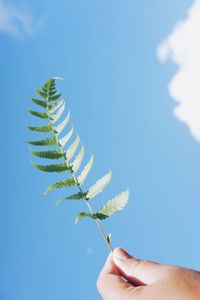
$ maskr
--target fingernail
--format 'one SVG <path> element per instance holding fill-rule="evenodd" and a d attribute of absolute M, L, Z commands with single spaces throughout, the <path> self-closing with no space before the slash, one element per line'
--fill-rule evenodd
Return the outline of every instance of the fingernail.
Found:
<path fill-rule="evenodd" d="M 121 248 L 116 248 L 113 253 L 116 258 L 121 260 L 125 260 L 130 258 L 133 257 L 129 255 L 126 251 Z"/>

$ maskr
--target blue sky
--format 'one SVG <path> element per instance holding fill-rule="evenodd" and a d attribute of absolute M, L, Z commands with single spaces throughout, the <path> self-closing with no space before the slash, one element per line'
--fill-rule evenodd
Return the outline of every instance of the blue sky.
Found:
<path fill-rule="evenodd" d="M 32 118 L 26 112 L 27 107 L 33 107 L 30 102 L 30 97 L 35 95 L 33 90 L 52 76 L 61 76 L 65 81 L 57 83 L 71 111 L 72 121 L 86 148 L 86 160 L 93 152 L 95 159 L 93 170 L 86 184 L 86 188 L 111 168 L 113 172 L 112 182 L 102 195 L 94 200 L 93 206 L 97 208 L 114 195 L 127 187 L 130 189 L 130 200 L 125 210 L 101 224 L 107 233 L 111 231 L 113 238 L 113 246 L 122 246 L 137 257 L 199 269 L 200 242 L 198 238 L 200 201 L 199 171 L 200 167 L 200 145 L 183 122 L 179 121 L 173 114 L 175 103 L 168 90 L 168 85 L 178 68 L 175 64 L 169 63 L 162 66 L 157 55 L 157 49 L 161 42 L 170 34 L 178 20 L 185 18 L 191 1 L 181 0 L 155 1 L 90 1 L 30 1 L 0 1 L 0 15 L 4 6 L 8 8 L 8 12 L 12 11 L 11 16 L 7 19 L 5 28 L 0 22 L 1 112 L 2 143 L 1 148 L 1 198 L 0 299 L 9 300 L 100 299 L 96 289 L 96 281 L 99 272 L 108 254 L 108 250 L 94 223 L 89 220 L 85 220 L 74 226 L 74 220 L 77 213 L 85 207 L 81 204 L 69 202 L 57 208 L 53 205 L 63 192 L 54 192 L 45 199 L 41 193 L 57 176 L 38 172 L 30 165 L 31 156 L 25 141 L 31 139 L 31 132 L 26 131 L 26 126 L 31 124 Z"/>

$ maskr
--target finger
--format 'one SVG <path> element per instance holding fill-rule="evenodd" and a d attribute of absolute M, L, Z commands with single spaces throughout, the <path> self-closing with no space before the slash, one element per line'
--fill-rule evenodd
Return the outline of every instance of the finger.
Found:
<path fill-rule="evenodd" d="M 120 273 L 128 280 L 132 282 L 136 285 L 148 285 L 156 282 L 160 280 L 164 277 L 166 273 L 167 267 L 156 263 L 147 261 L 139 260 L 135 258 L 130 255 L 124 250 L 121 248 L 116 248 L 113 253 L 113 260 Z"/>
<path fill-rule="evenodd" d="M 113 255 L 111 252 L 99 276 L 97 283 L 97 287 L 99 292 L 103 298 L 103 299 L 108 300 L 119 300 L 123 299 L 132 300 L 137 299 L 136 297 L 135 288 L 134 286 L 128 283 L 121 277 L 119 272 L 117 268 L 113 262 Z"/>

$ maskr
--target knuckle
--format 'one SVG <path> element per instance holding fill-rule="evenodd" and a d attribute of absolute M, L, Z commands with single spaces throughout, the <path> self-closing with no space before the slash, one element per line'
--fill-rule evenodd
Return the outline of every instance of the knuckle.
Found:
<path fill-rule="evenodd" d="M 149 262 L 142 260 L 138 259 L 133 261 L 132 259 L 131 259 L 128 269 L 128 275 L 130 275 L 130 276 L 136 272 L 137 272 L 138 267 L 142 267 L 140 266 L 145 265 Z"/>
<path fill-rule="evenodd" d="M 167 277 L 172 278 L 176 277 L 180 272 L 180 268 L 179 268 L 175 266 L 171 266 L 167 268 L 166 273 Z"/>

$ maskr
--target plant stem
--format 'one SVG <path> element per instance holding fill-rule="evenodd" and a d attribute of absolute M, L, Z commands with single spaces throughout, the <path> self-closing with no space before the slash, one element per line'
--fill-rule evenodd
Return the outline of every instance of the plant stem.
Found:
<path fill-rule="evenodd" d="M 112 252 L 113 250 L 111 243 L 107 238 L 107 237 L 101 225 L 100 226 L 100 221 L 96 218 L 95 217 L 95 221 L 105 241 L 110 251 Z M 94 212 L 89 202 L 88 203 L 88 199 L 87 201 L 85 195 L 83 192 L 81 188 L 78 184 L 77 178 L 74 176 L 75 179 L 77 183 L 78 187 L 80 191 L 84 196 L 85 200 L 85 202 L 89 210 L 93 215 L 94 213 Z"/>

